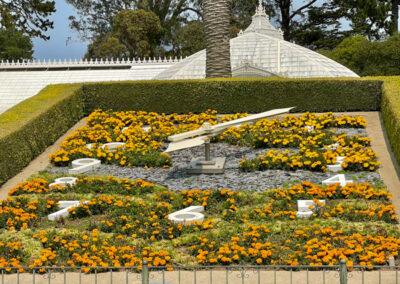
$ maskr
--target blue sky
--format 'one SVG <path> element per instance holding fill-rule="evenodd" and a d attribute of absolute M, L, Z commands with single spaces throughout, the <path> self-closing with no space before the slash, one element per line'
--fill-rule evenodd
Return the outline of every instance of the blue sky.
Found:
<path fill-rule="evenodd" d="M 51 18 L 54 23 L 54 29 L 47 33 L 51 38 L 48 42 L 41 39 L 34 39 L 34 57 L 37 59 L 77 59 L 82 58 L 85 53 L 87 44 L 79 40 L 76 32 L 72 31 L 69 27 L 69 22 L 68 17 L 74 13 L 74 9 L 63 0 L 55 0 L 57 10 Z M 70 36 L 71 40 L 67 42 L 67 41 Z"/>

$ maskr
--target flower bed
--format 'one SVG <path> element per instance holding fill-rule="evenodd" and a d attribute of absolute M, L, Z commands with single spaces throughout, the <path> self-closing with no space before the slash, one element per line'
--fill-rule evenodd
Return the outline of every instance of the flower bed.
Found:
<path fill-rule="evenodd" d="M 8 199 L 0 203 L 0 266 L 85 266 L 89 267 L 138 266 L 146 259 L 152 266 L 191 265 L 267 265 L 271 264 L 308 265 L 336 265 L 341 258 L 348 260 L 348 265 L 357 264 L 366 266 L 386 264 L 388 257 L 397 257 L 400 246 L 400 233 L 397 228 L 398 219 L 390 195 L 380 183 L 356 182 L 342 187 L 338 184 L 324 186 L 305 181 L 266 191 L 262 187 L 255 191 L 235 191 L 235 189 L 171 190 L 142 179 L 132 180 L 110 176 L 78 176 L 74 185 L 50 186 L 60 176 L 42 173 L 10 190 Z M 366 127 L 363 117 L 335 116 L 331 113 L 319 115 L 307 113 L 297 117 L 292 115 L 230 128 L 213 139 L 212 143 L 224 143 L 249 149 L 265 149 L 265 154 L 240 161 L 240 170 L 248 172 L 276 169 L 294 171 L 299 169 L 323 172 L 341 156 L 345 157 L 341 166 L 347 171 L 375 171 L 379 166 L 378 157 L 370 147 L 372 141 L 367 137 L 345 133 L 364 133 L 358 129 Z M 74 159 L 89 157 L 100 159 L 103 163 L 129 167 L 170 167 L 173 162 L 169 155 L 162 153 L 169 135 L 200 128 L 205 122 L 214 124 L 246 116 L 242 114 L 219 116 L 213 111 L 197 114 L 162 114 L 143 112 L 106 112 L 99 110 L 89 116 L 85 127 L 79 129 L 65 140 L 58 151 L 49 157 L 55 166 L 68 166 Z M 193 205 L 205 206 L 204 221 L 184 225 L 174 223 L 167 218 L 172 213 Z M 47 216 L 59 210 L 59 201 L 82 201 L 79 205 L 68 209 L 68 217 L 49 222 Z M 315 207 L 309 219 L 297 218 L 297 200 L 314 200 Z M 123 146 L 111 152 L 104 144 L 112 142 L 125 142 Z M 88 267 L 84 272 L 92 272 Z"/>
<path fill-rule="evenodd" d="M 345 116 L 336 117 L 331 113 L 319 115 L 306 113 L 299 117 L 288 115 L 282 119 L 262 120 L 252 125 L 245 124 L 239 127 L 232 127 L 212 140 L 216 143 L 226 143 L 254 148 L 289 148 L 285 150 L 269 150 L 263 155 L 255 159 L 245 159 L 239 164 L 242 171 L 251 171 L 273 169 L 293 170 L 300 169 L 325 172 L 328 165 L 335 164 L 338 156 L 346 156 L 342 165 L 345 170 L 354 171 L 375 171 L 379 166 L 378 157 L 370 147 L 370 138 L 354 135 L 338 134 L 332 129 L 343 128 L 364 128 L 366 124 L 364 118 Z M 163 144 L 167 142 L 168 136 L 199 128 L 206 122 L 214 124 L 246 116 L 247 114 L 226 115 L 218 118 L 216 111 L 209 111 L 199 114 L 174 114 L 170 115 L 139 111 L 121 112 L 106 112 L 99 110 L 92 113 L 87 120 L 87 126 L 81 128 L 71 135 L 63 142 L 58 151 L 50 155 L 50 161 L 57 166 L 69 166 L 72 160 L 85 157 L 96 158 L 107 164 L 116 164 L 121 166 L 154 167 L 163 167 L 167 168 L 172 165 L 172 161 L 168 154 L 162 153 Z M 103 144 L 111 142 L 122 142 L 127 143 L 115 151 L 111 151 Z M 327 147 L 333 144 L 339 144 L 335 149 Z"/>
<path fill-rule="evenodd" d="M 342 187 L 338 184 L 325 186 L 304 182 L 288 187 L 263 192 L 222 190 L 193 190 L 171 191 L 142 180 L 131 181 L 126 179 L 91 177 L 81 176 L 74 186 L 48 188 L 50 183 L 57 177 L 46 175 L 21 184 L 11 191 L 8 199 L 0 204 L 0 265 L 18 267 L 25 265 L 36 266 L 100 266 L 105 268 L 109 266 L 139 266 L 144 258 L 152 265 L 160 266 L 196 264 L 200 265 L 229 264 L 254 265 L 283 264 L 326 265 L 337 264 L 340 258 L 348 259 L 348 264 L 358 264 L 366 266 L 385 264 L 389 256 L 397 256 L 400 248 L 400 235 L 396 226 L 397 220 L 391 200 L 391 195 L 380 184 L 354 183 Z M 192 205 L 201 205 L 205 207 L 205 222 L 195 222 L 187 226 L 173 223 L 166 218 L 171 213 Z M 54 222 L 47 220 L 47 215 L 57 210 L 56 205 L 59 200 L 87 200 L 88 202 L 69 209 L 70 217 Z M 296 217 L 298 199 L 315 200 L 317 207 L 310 219 L 300 219 Z M 326 205 L 320 204 L 316 199 L 326 199 Z"/>

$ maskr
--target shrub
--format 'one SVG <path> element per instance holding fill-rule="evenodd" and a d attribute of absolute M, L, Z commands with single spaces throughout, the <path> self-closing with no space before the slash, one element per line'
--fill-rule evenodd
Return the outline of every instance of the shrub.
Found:
<path fill-rule="evenodd" d="M 358 36 L 347 38 L 332 51 L 319 51 L 324 55 L 342 64 L 361 76 L 387 76 L 400 75 L 400 36 L 398 35 L 390 37 L 387 41 L 377 42 L 372 42 L 359 35 Z"/>
<path fill-rule="evenodd" d="M 214 80 L 149 81 L 123 82 L 88 84 L 83 85 L 82 90 L 84 97 L 86 115 L 98 108 L 105 109 L 111 109 L 115 111 L 138 110 L 171 113 L 203 112 L 210 108 L 222 113 L 231 113 L 244 112 L 253 113 L 262 112 L 270 109 L 296 106 L 295 112 L 356 111 L 373 111 L 380 110 L 381 82 L 375 80 L 343 79 L 236 79 L 225 80 L 218 79 Z"/>
<path fill-rule="evenodd" d="M 57 85 L 46 87 L 41 93 L 36 96 L 31 98 L 16 106 L 0 116 L 0 185 L 15 175 L 31 161 L 53 143 L 78 121 L 83 117 L 83 105 L 79 89 L 79 85 Z"/>
<path fill-rule="evenodd" d="M 245 112 L 254 113 L 276 108 L 292 106 L 297 106 L 295 112 L 312 111 L 320 112 L 331 111 L 375 111 L 380 109 L 382 80 L 372 78 L 367 80 L 351 79 L 233 79 L 162 81 L 147 81 L 80 84 L 71 84 L 48 86 L 36 96 L 29 99 L 12 108 L 0 116 L 0 185 L 15 175 L 78 121 L 85 113 L 87 114 L 98 108 L 111 109 L 115 111 L 124 110 L 143 110 L 168 113 L 203 112 L 210 108 L 216 109 L 220 113 L 228 113 Z"/>
<path fill-rule="evenodd" d="M 400 77 L 386 77 L 384 82 L 382 100 L 382 118 L 391 147 L 398 164 L 400 164 Z"/>

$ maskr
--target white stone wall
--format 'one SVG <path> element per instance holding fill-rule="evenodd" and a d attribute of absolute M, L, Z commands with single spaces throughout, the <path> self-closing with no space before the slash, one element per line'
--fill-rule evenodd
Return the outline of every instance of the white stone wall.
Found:
<path fill-rule="evenodd" d="M 178 60 L 156 60 L 149 62 L 136 62 L 116 64 L 108 62 L 97 63 L 83 62 L 72 62 L 68 64 L 64 62 L 56 63 L 45 63 L 41 62 L 29 63 L 0 63 L 0 114 L 19 103 L 37 94 L 45 87 L 50 84 L 71 83 L 111 81 L 142 80 L 148 80 L 152 79 L 161 72 L 174 65 Z M 42 71 L 32 71 L 38 68 L 46 68 L 47 66 L 48 70 Z M 58 68 L 70 68 L 70 70 L 55 70 Z M 93 68 L 85 70 L 75 70 L 79 68 Z M 100 65 L 101 68 L 111 68 L 109 69 L 98 69 Z M 120 67 L 128 69 L 115 69 Z M 129 64 L 133 64 L 130 68 Z"/>

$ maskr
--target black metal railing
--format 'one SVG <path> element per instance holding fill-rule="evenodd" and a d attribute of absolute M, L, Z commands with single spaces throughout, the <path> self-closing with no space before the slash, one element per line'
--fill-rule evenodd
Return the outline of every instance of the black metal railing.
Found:
<path fill-rule="evenodd" d="M 228 284 L 263 283 L 280 284 L 284 283 L 325 284 L 362 284 L 366 283 L 389 284 L 399 284 L 399 266 L 354 266 L 347 268 L 346 261 L 341 260 L 339 265 L 329 266 L 292 266 L 288 265 L 266 266 L 177 266 L 161 267 L 149 266 L 145 260 L 141 267 L 4 267 L 0 268 L 1 284 L 23 284 L 27 283 L 38 284 L 100 284 L 104 283 L 117 284 L 150 284 L 154 283 L 161 284 L 202 284 L 223 283 Z"/>

